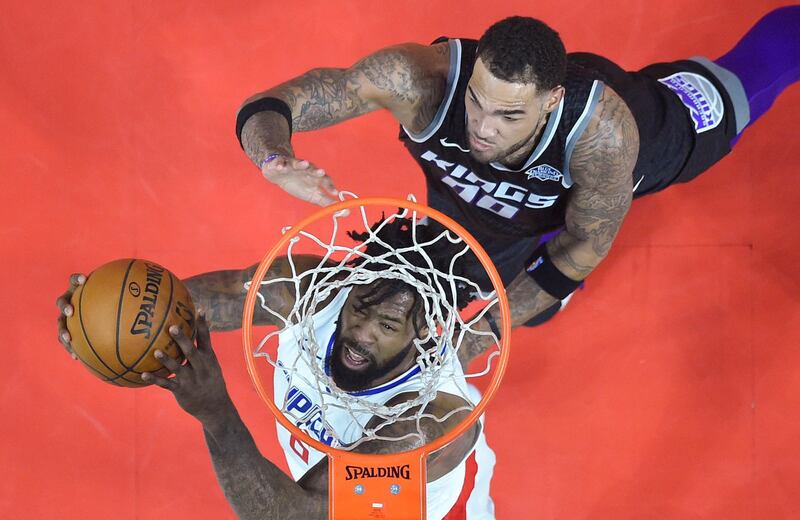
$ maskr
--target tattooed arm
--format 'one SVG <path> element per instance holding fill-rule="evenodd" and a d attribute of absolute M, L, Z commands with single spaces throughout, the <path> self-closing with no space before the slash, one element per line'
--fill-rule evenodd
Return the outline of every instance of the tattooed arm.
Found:
<path fill-rule="evenodd" d="M 628 210 L 632 199 L 632 174 L 638 154 L 639 142 L 638 130 L 632 115 L 622 99 L 607 85 L 587 127 L 576 144 L 569 166 L 574 183 L 569 195 L 564 231 L 548 243 L 547 248 L 553 263 L 565 276 L 580 282 L 605 258 Z M 523 270 L 506 289 L 512 316 L 512 327 L 521 325 L 553 305 L 558 300 L 541 289 L 529 275 Z M 459 356 L 465 364 L 488 348 L 484 341 L 471 341 Z M 499 311 L 493 311 L 493 315 L 499 321 Z M 487 323 L 482 330 L 490 330 Z"/>
<path fill-rule="evenodd" d="M 194 276 L 183 281 L 189 291 L 196 308 L 204 311 L 211 331 L 225 331 L 241 328 L 246 290 L 243 285 L 251 280 L 258 266 L 254 265 L 246 269 L 215 271 Z M 288 283 L 272 284 L 261 291 L 270 307 L 283 316 L 287 316 L 295 300 L 294 284 Z M 279 257 L 273 264 L 265 276 L 266 280 L 279 277 L 292 278 L 292 269 L 285 257 Z M 308 255 L 296 255 L 293 259 L 297 273 L 319 266 L 320 257 Z M 256 305 L 253 320 L 254 325 L 281 325 L 272 314 L 265 311 L 260 305 Z"/>
<path fill-rule="evenodd" d="M 639 144 L 638 130 L 632 115 L 622 99 L 610 88 L 606 86 L 594 114 L 584 134 L 576 145 L 570 164 L 570 169 L 574 182 L 566 210 L 566 222 L 565 231 L 557 236 L 549 245 L 548 250 L 556 267 L 563 273 L 574 280 L 583 280 L 606 256 L 629 208 L 632 198 L 632 173 L 638 156 Z"/>
<path fill-rule="evenodd" d="M 255 519 L 272 518 L 310 520 L 327 518 L 328 471 L 325 460 L 311 469 L 296 483 L 269 460 L 263 457 L 230 398 L 221 369 L 211 343 L 207 322 L 201 314 L 194 343 L 177 327 L 169 330 L 188 362 L 184 365 L 156 350 L 156 356 L 175 377 L 169 378 L 150 373 L 143 373 L 142 378 L 172 392 L 179 405 L 201 423 L 216 475 L 224 494 L 240 519 Z M 378 428 L 379 435 L 403 439 L 396 441 L 376 440 L 366 442 L 355 448 L 355 452 L 381 454 L 411 450 L 436 439 L 457 426 L 467 414 L 468 403 L 458 396 L 442 393 L 425 406 L 425 416 L 418 421 L 398 421 L 381 428 L 381 419 L 372 419 L 367 428 Z M 465 459 L 477 439 L 480 425 L 476 424 L 454 442 L 430 455 L 427 476 L 429 482 L 438 479 Z M 399 394 L 385 404 L 391 406 L 414 398 L 417 394 Z M 419 410 L 411 409 L 403 416 L 409 416 Z M 404 438 L 408 434 L 416 436 Z"/>
<path fill-rule="evenodd" d="M 156 349 L 155 355 L 174 376 L 169 378 L 146 372 L 141 375 L 143 379 L 171 392 L 180 406 L 201 423 L 216 475 L 224 494 L 239 518 L 243 520 L 259 520 L 270 518 L 309 520 L 326 518 L 327 498 L 325 494 L 303 488 L 262 455 L 235 407 L 227 390 L 221 368 L 212 347 L 208 325 L 201 314 L 197 322 L 197 332 L 194 342 L 177 327 L 170 328 L 169 332 L 178 344 L 187 361 L 183 365 Z"/>
<path fill-rule="evenodd" d="M 414 131 L 421 131 L 431 122 L 444 94 L 449 63 L 449 45 L 445 43 L 431 46 L 408 44 L 383 49 L 362 59 L 349 68 L 321 68 L 312 70 L 296 78 L 247 99 L 245 104 L 263 97 L 274 97 L 286 102 L 292 113 L 292 126 L 294 131 L 316 130 L 383 108 L 388 109 L 401 124 Z M 331 194 L 335 193 L 332 183 L 322 170 L 306 161 L 296 159 L 290 140 L 289 126 L 282 115 L 269 111 L 255 114 L 248 119 L 242 130 L 242 143 L 246 154 L 257 166 L 262 167 L 262 174 L 269 180 L 296 197 L 322 205 L 332 202 Z M 264 164 L 264 159 L 271 154 L 280 154 L 277 159 Z"/>

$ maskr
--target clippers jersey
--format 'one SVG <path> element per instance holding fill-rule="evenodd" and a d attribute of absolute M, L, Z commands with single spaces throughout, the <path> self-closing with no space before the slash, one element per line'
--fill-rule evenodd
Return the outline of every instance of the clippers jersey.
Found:
<path fill-rule="evenodd" d="M 318 381 L 300 347 L 303 336 L 298 324 L 281 331 L 276 361 L 283 369 L 274 370 L 274 400 L 292 422 L 317 440 L 334 447 L 339 445 L 337 438 L 347 445 L 363 437 L 363 429 L 372 417 L 369 412 L 351 412 Z M 427 484 L 427 514 L 430 519 L 442 519 L 460 497 L 465 478 L 466 459 L 443 477 Z M 346 288 L 341 290 L 328 305 L 313 316 L 314 335 L 319 345 L 326 345 L 325 351 L 315 359 L 318 369 L 327 371 L 328 359 L 332 353 L 336 323 L 350 290 Z M 297 481 L 327 455 L 303 443 L 281 425 L 276 423 L 279 443 L 285 454 L 292 477 Z M 381 405 L 400 393 L 411 392 L 417 393 L 423 388 L 419 367 L 415 366 L 391 381 L 373 388 L 349 394 L 361 400 Z M 445 356 L 440 376 L 446 382 L 437 390 L 465 398 L 469 394 L 461 366 L 453 356 Z M 482 432 L 474 450 L 489 450 Z M 485 502 L 491 503 L 486 485 Z"/>
<path fill-rule="evenodd" d="M 493 257 L 521 237 L 536 237 L 564 226 L 568 190 L 573 185 L 568 165 L 575 145 L 585 130 L 606 84 L 626 102 L 639 129 L 640 149 L 632 180 L 636 196 L 658 191 L 676 182 L 688 181 L 730 152 L 729 140 L 737 134 L 733 108 L 726 88 L 732 85 L 725 75 L 729 72 L 703 58 L 652 65 L 637 72 L 627 72 L 605 58 L 587 53 L 568 53 L 564 97 L 556 109 L 551 113 L 535 147 L 521 168 L 511 169 L 499 163 L 481 164 L 469 155 L 465 99 L 466 89 L 476 60 L 477 40 L 449 39 L 450 63 L 445 94 L 431 125 L 417 135 L 401 127 L 400 139 L 421 167 L 426 177 L 430 200 L 441 202 L 441 209 L 467 228 Z"/>

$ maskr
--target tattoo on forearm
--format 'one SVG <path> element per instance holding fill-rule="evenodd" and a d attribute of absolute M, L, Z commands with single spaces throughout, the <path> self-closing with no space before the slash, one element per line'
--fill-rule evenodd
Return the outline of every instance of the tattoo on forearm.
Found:
<path fill-rule="evenodd" d="M 323 68 L 315 69 L 259 95 L 276 97 L 285 101 L 293 112 L 293 131 L 305 131 L 323 128 L 366 113 L 381 107 L 389 108 L 402 123 L 409 125 L 414 132 L 424 129 L 432 120 L 442 99 L 446 83 L 446 76 L 422 64 L 434 56 L 446 63 L 450 48 L 446 43 L 432 46 L 407 46 L 385 49 L 363 59 L 350 68 Z M 268 153 L 275 152 L 293 156 L 287 124 L 280 115 L 266 112 L 251 117 L 243 128 L 242 141 L 245 151 L 257 166 Z"/>
<path fill-rule="evenodd" d="M 232 271 L 220 271 L 196 276 L 183 281 L 190 293 L 196 308 L 201 309 L 205 312 L 210 330 L 215 331 L 231 330 L 240 326 L 244 303 L 244 291 L 241 278 L 241 271 Z"/>
<path fill-rule="evenodd" d="M 211 272 L 195 276 L 184 280 L 196 308 L 203 309 L 211 331 L 233 330 L 241 327 L 246 291 L 243 285 L 252 279 L 256 266 L 243 270 L 232 270 Z M 291 305 L 295 296 L 290 290 L 291 283 L 271 284 L 267 290 L 262 288 L 261 293 L 265 298 L 269 307 L 280 313 L 285 313 L 287 305 Z M 275 324 L 276 318 L 267 312 L 257 303 L 254 312 L 254 325 Z M 290 276 L 286 262 L 280 259 L 275 262 L 266 275 L 266 279 Z"/>
<path fill-rule="evenodd" d="M 295 132 L 322 128 L 366 112 L 369 108 L 368 103 L 359 97 L 360 84 L 357 80 L 358 73 L 347 69 L 321 68 L 312 70 L 297 78 L 272 89 L 263 94 L 284 100 L 289 105 L 293 115 L 292 125 Z M 242 141 L 245 152 L 256 165 L 260 165 L 264 158 L 270 153 L 280 153 L 285 155 L 294 156 L 294 152 L 291 146 L 288 126 L 281 115 L 270 112 L 263 112 L 250 117 L 243 128 Z"/>
<path fill-rule="evenodd" d="M 369 110 L 369 103 L 360 96 L 361 85 L 358 71 L 349 69 L 321 68 L 312 70 L 274 90 L 275 94 L 286 101 L 292 109 L 294 130 L 301 131 L 319 129 L 362 114 Z"/>
<path fill-rule="evenodd" d="M 269 111 L 255 114 L 248 119 L 242 130 L 242 145 L 245 152 L 254 164 L 260 167 L 263 160 L 271 153 L 277 153 L 287 156 L 294 157 L 294 152 L 289 139 L 288 125 L 282 115 Z"/>
<path fill-rule="evenodd" d="M 537 283 L 523 270 L 506 288 L 506 293 L 511 313 L 511 327 L 517 327 L 532 319 L 552 306 L 557 300 L 539 287 Z M 482 354 L 495 344 L 490 336 L 480 336 L 473 334 L 468 334 L 461 345 L 458 353 L 461 364 L 465 367 L 474 359 Z M 491 311 L 499 327 L 502 327 L 500 311 L 496 308 Z M 488 330 L 488 323 L 485 329 Z"/>

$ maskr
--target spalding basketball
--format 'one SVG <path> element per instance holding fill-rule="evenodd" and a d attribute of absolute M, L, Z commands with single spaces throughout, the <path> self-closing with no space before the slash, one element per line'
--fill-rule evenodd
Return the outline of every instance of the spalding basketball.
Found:
<path fill-rule="evenodd" d="M 77 288 L 70 299 L 75 312 L 66 319 L 73 350 L 86 367 L 96 376 L 112 384 L 131 387 L 144 386 L 149 384 L 141 380 L 141 372 L 167 371 L 152 353 L 158 348 L 174 359 L 183 360 L 180 348 L 167 331 L 171 325 L 178 325 L 188 337 L 193 337 L 195 309 L 188 291 L 182 282 L 165 268 L 153 262 L 135 259 L 121 259 L 105 264 L 90 274 L 84 284 Z"/>

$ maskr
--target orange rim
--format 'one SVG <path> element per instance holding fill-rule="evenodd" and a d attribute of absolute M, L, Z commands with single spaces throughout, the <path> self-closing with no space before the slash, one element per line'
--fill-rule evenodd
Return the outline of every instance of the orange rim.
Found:
<path fill-rule="evenodd" d="M 346 462 L 350 458 L 369 458 L 383 465 L 406 463 L 418 464 L 420 474 L 424 474 L 426 455 L 450 443 L 475 423 L 497 391 L 508 361 L 511 327 L 509 306 L 501 278 L 485 250 L 477 242 L 462 226 L 449 217 L 434 209 L 408 200 L 382 197 L 349 199 L 320 209 L 302 220 L 285 233 L 260 262 L 246 296 L 242 323 L 244 352 L 248 371 L 259 395 L 281 425 L 308 445 L 327 455 L 331 464 L 330 492 L 333 497 L 334 487 L 343 483 L 333 475 L 335 462 Z M 410 451 L 390 454 L 364 455 L 334 448 L 315 439 L 293 424 L 274 403 L 273 398 L 266 390 L 261 375 L 256 367 L 256 359 L 253 353 L 253 317 L 258 291 L 268 269 L 290 240 L 311 224 L 336 212 L 357 207 L 378 205 L 404 208 L 435 219 L 460 236 L 478 258 L 488 274 L 496 293 L 502 318 L 501 322 L 500 355 L 488 386 L 481 399 L 467 417 L 445 435 L 425 445 Z M 424 517 L 424 502 L 421 516 L 412 516 L 408 518 Z M 333 518 L 333 507 L 331 507 L 331 518 Z M 340 514 L 337 518 L 348 517 Z"/>
<path fill-rule="evenodd" d="M 285 233 L 262 260 L 253 277 L 251 285 L 246 295 L 242 326 L 244 350 L 248 371 L 260 396 L 283 426 L 301 437 L 317 450 L 326 453 L 340 451 L 314 439 L 290 422 L 274 403 L 272 397 L 265 391 L 261 376 L 256 368 L 256 360 L 253 354 L 252 324 L 256 295 L 267 271 L 287 243 L 302 230 L 312 223 L 336 212 L 360 206 L 384 205 L 405 208 L 433 217 L 438 221 L 457 233 L 470 247 L 486 270 L 495 289 L 502 318 L 500 346 L 500 357 L 489 385 L 479 402 L 468 416 L 455 428 L 435 441 L 406 453 L 430 453 L 449 443 L 465 431 L 478 419 L 498 388 L 506 367 L 509 354 L 509 342 L 511 330 L 509 306 L 501 278 L 488 255 L 482 247 L 461 225 L 435 209 L 407 200 L 384 197 L 350 199 L 322 208 L 302 220 Z M 374 455 L 378 457 L 391 457 L 391 455 Z"/>

